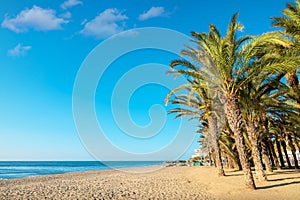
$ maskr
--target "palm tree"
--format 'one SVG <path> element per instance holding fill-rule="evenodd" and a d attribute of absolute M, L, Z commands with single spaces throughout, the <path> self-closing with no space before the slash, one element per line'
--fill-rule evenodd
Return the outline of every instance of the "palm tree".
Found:
<path fill-rule="evenodd" d="M 294 140 L 292 136 L 294 136 L 295 126 L 294 124 L 298 124 L 291 121 L 293 121 L 293 117 L 291 116 L 287 117 L 285 117 L 284 126 L 285 141 L 287 141 L 288 147 L 289 145 L 293 157 L 294 163 L 294 165 L 296 169 L 299 169 L 299 166 L 296 154 L 296 149 L 294 144 Z M 296 121 L 298 118 L 297 116 L 297 118 Z M 289 166 L 290 168 L 290 165 Z"/>
<path fill-rule="evenodd" d="M 225 174 L 222 163 L 221 156 L 220 146 L 218 140 L 219 140 L 218 127 L 218 122 L 217 118 L 211 109 L 212 99 L 208 96 L 208 92 L 205 84 L 201 83 L 197 80 L 192 81 L 188 79 L 189 84 L 181 86 L 172 90 L 165 98 L 165 103 L 167 103 L 173 94 L 178 91 L 184 89 L 189 93 L 187 94 L 181 94 L 177 95 L 174 99 L 170 100 L 171 103 L 187 107 L 185 108 L 175 108 L 169 111 L 169 113 L 176 113 L 175 118 L 182 116 L 192 116 L 192 118 L 197 118 L 203 121 L 204 119 L 207 120 L 208 124 L 209 138 L 210 136 L 213 148 L 215 155 L 215 163 L 217 167 L 218 172 L 218 176 L 225 176 Z M 172 69 L 171 73 L 180 74 L 184 74 L 185 70 L 176 70 L 176 66 L 188 66 L 191 68 L 191 65 L 194 71 L 198 69 L 190 63 L 186 61 L 178 60 L 174 60 L 171 64 Z"/>
<path fill-rule="evenodd" d="M 247 85 L 261 73 L 265 73 L 277 71 L 286 70 L 285 67 L 294 67 L 296 61 L 293 59 L 280 59 L 275 55 L 269 54 L 261 55 L 261 51 L 266 45 L 276 43 L 276 45 L 283 47 L 281 48 L 289 47 L 288 41 L 277 34 L 271 33 L 265 34 L 257 37 L 251 36 L 244 36 L 237 39 L 236 35 L 238 30 L 242 30 L 243 26 L 237 22 L 237 13 L 232 18 L 228 27 L 225 37 L 222 38 L 218 30 L 214 25 L 210 25 L 210 29 L 209 33 L 200 33 L 192 32 L 192 35 L 197 39 L 199 60 L 203 64 L 205 69 L 211 73 L 211 77 L 218 85 L 220 99 L 224 102 L 224 108 L 230 129 L 233 131 L 235 137 L 235 141 L 244 173 L 246 187 L 250 189 L 255 189 L 255 186 L 248 159 L 243 134 L 243 119 L 239 103 L 240 99 L 240 91 L 244 89 Z"/>
<path fill-rule="evenodd" d="M 230 162 L 232 166 L 233 163 L 235 168 L 238 170 L 242 170 L 242 167 L 239 158 L 235 143 L 234 139 L 234 135 L 230 128 L 229 129 L 228 121 L 223 127 L 219 142 L 221 146 L 222 150 L 223 149 L 227 156 L 227 162 Z"/>
<path fill-rule="evenodd" d="M 268 75 L 267 79 L 264 74 L 257 77 L 257 79 L 253 82 L 249 83 L 249 85 L 242 93 L 244 98 L 242 102 L 243 111 L 246 121 L 246 126 L 248 134 L 251 140 L 252 148 L 252 155 L 255 165 L 256 172 L 259 176 L 258 179 L 264 180 L 262 167 L 259 154 L 258 148 L 254 148 L 256 147 L 259 140 L 261 141 L 261 145 L 263 157 L 266 167 L 267 172 L 272 172 L 272 166 L 276 166 L 280 170 L 280 166 L 276 155 L 274 149 L 273 145 L 270 141 L 270 134 L 268 128 L 268 121 L 267 116 L 272 116 L 276 112 L 282 113 L 286 108 L 287 110 L 286 100 L 283 95 L 286 95 L 289 88 L 284 84 L 280 82 L 280 81 L 285 74 L 280 73 L 276 74 L 266 74 Z"/>
<path fill-rule="evenodd" d="M 275 27 L 279 27 L 284 29 L 284 33 L 289 37 L 290 37 L 293 42 L 293 48 L 292 48 L 295 53 L 299 52 L 300 38 L 300 0 L 295 0 L 295 4 L 291 3 L 287 3 L 286 8 L 282 12 L 284 16 L 282 17 L 273 17 L 273 20 L 272 25 Z M 297 69 L 296 69 L 289 71 L 286 76 L 287 82 L 289 85 L 297 95 L 298 97 L 296 102 L 300 103 L 300 93 L 299 80 L 297 74 Z M 283 56 L 285 53 L 287 52 L 283 52 Z"/>
<path fill-rule="evenodd" d="M 281 142 L 281 147 L 282 145 L 283 151 L 286 159 L 287 165 L 288 163 L 288 168 L 291 169 L 292 167 L 288 154 L 287 150 L 287 146 L 285 140 L 283 139 L 279 142 Z"/>
<path fill-rule="evenodd" d="M 285 166 L 285 165 L 282 152 L 281 149 L 281 147 L 279 139 L 276 138 L 276 145 L 279 156 L 281 168 L 284 168 Z"/>
<path fill-rule="evenodd" d="M 235 142 L 244 174 L 246 187 L 251 189 L 255 189 L 255 185 L 251 171 L 249 161 L 247 155 L 243 134 L 242 119 L 241 113 L 238 102 L 238 97 L 237 92 L 234 87 L 235 83 L 235 77 L 233 77 L 235 61 L 237 60 L 238 50 L 241 50 L 242 43 L 250 39 L 252 37 L 246 36 L 236 41 L 236 31 L 242 29 L 242 24 L 236 23 L 237 15 L 235 13 L 229 25 L 226 36 L 222 38 L 218 30 L 214 25 L 210 25 L 210 29 L 209 33 L 200 33 L 192 32 L 192 36 L 194 36 L 198 45 L 198 53 L 199 59 L 207 70 L 212 72 L 211 76 L 218 80 L 216 81 L 224 84 L 219 84 L 219 87 L 223 93 L 221 99 L 225 104 L 225 111 L 230 129 L 233 131 L 235 138 Z"/>
<path fill-rule="evenodd" d="M 288 145 L 290 146 L 292 154 L 294 160 L 294 164 L 296 169 L 300 169 L 299 168 L 298 162 L 296 154 L 296 149 L 293 143 L 293 140 L 290 134 L 287 134 L 286 138 L 287 136 Z"/>
<path fill-rule="evenodd" d="M 290 94 L 290 89 L 284 84 L 280 82 L 284 74 L 279 73 L 277 76 L 273 74 L 267 79 L 263 78 L 264 82 L 260 82 L 258 77 L 253 87 L 248 87 L 255 91 L 253 94 L 249 93 L 250 100 L 245 102 L 244 106 L 249 107 L 253 107 L 257 106 L 257 109 L 250 109 L 248 112 L 248 116 L 254 115 L 258 112 L 261 116 L 259 122 L 257 122 L 261 127 L 265 134 L 261 136 L 262 138 L 262 149 L 264 154 L 264 150 L 270 152 L 270 157 L 273 165 L 280 169 L 280 166 L 276 155 L 274 149 L 273 145 L 270 141 L 269 137 L 268 122 L 267 116 L 271 117 L 275 117 L 275 122 L 279 117 L 283 121 L 286 126 L 280 129 L 285 129 L 286 138 L 291 149 L 295 162 L 295 167 L 298 168 L 298 163 L 296 157 L 296 150 L 292 140 L 293 130 L 294 124 L 298 124 L 295 121 L 297 118 L 293 121 L 299 109 L 295 108 L 294 98 Z M 268 172 L 272 171 L 271 165 L 268 164 L 269 160 L 265 154 L 264 158 L 267 170 Z M 251 121 L 251 118 L 248 117 L 247 122 Z M 277 134 L 281 134 L 279 131 Z"/>
<path fill-rule="evenodd" d="M 261 143 L 261 148 L 267 171 L 272 173 L 272 166 L 270 162 L 269 155 L 269 151 L 267 142 L 265 138 L 268 134 L 266 125 L 262 121 L 266 119 L 264 119 L 268 108 L 270 103 L 273 99 L 275 94 L 274 90 L 278 88 L 279 83 L 278 83 L 282 76 L 280 73 L 278 76 L 271 75 L 273 76 L 266 78 L 264 74 L 256 78 L 256 80 L 248 83 L 248 85 L 241 93 L 241 104 L 242 114 L 245 120 L 246 120 L 245 124 L 249 139 L 251 143 L 251 151 L 252 157 L 254 164 L 257 177 L 261 181 L 267 180 L 267 177 L 263 169 L 263 166 L 260 154 L 260 147 L 259 143 Z"/>
<path fill-rule="evenodd" d="M 282 169 L 281 168 L 280 164 L 279 163 L 278 156 L 276 154 L 273 141 L 269 138 L 271 137 L 267 137 L 265 141 L 266 141 L 267 148 L 268 146 L 270 150 L 270 157 L 272 157 L 274 161 L 274 164 L 273 164 L 276 168 L 278 170 Z M 267 168 L 267 172 L 273 172 L 272 167 L 270 171 L 270 169 L 268 170 Z"/>
<path fill-rule="evenodd" d="M 269 144 L 266 139 L 264 139 L 261 142 L 262 159 L 263 158 L 265 164 L 266 172 L 270 173 L 273 172 L 272 165 L 273 167 L 273 163 L 272 161 L 273 155 L 271 151 L 270 152 L 268 146 Z"/>
<path fill-rule="evenodd" d="M 282 148 L 289 168 L 291 168 L 292 167 L 287 153 L 287 149 L 286 140 L 291 150 L 295 163 L 295 168 L 299 168 L 296 153 L 296 149 L 293 141 L 296 141 L 295 134 L 299 130 L 299 126 L 296 124 L 299 124 L 299 108 L 295 107 L 294 108 L 294 103 L 293 99 L 287 99 L 289 98 L 284 99 L 284 96 L 280 96 L 280 97 L 277 101 L 277 106 L 279 109 L 273 111 L 269 117 L 271 117 L 272 127 L 270 130 L 271 131 L 276 135 L 276 143 L 282 168 L 284 166 L 284 162 L 281 150 L 281 146 Z"/>

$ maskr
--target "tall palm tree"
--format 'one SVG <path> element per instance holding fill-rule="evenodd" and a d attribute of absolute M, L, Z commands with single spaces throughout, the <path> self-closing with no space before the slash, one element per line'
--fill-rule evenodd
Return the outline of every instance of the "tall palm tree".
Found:
<path fill-rule="evenodd" d="M 289 162 L 289 158 L 286 151 L 286 142 L 287 142 L 291 150 L 293 158 L 294 158 L 295 168 L 299 168 L 298 162 L 296 154 L 296 148 L 293 142 L 297 140 L 296 134 L 299 130 L 299 123 L 300 105 L 296 103 L 295 96 L 291 95 L 290 91 L 292 90 L 287 85 L 281 84 L 282 86 L 279 90 L 273 93 L 272 96 L 273 103 L 271 112 L 269 112 L 269 117 L 273 117 L 273 126 L 277 126 L 276 132 L 277 138 L 280 138 L 281 147 L 283 148 L 289 168 L 291 167 L 291 163 Z M 278 144 L 278 151 L 280 154 L 280 148 Z M 276 97 L 276 95 L 281 93 L 282 95 Z"/>
<path fill-rule="evenodd" d="M 287 147 L 286 140 L 290 148 L 294 159 L 295 167 L 295 168 L 299 168 L 296 153 L 296 149 L 294 145 L 294 141 L 296 141 L 294 137 L 295 136 L 294 132 L 298 132 L 299 128 L 299 108 L 292 106 L 295 104 L 293 100 L 287 99 L 285 101 L 284 96 L 281 96 L 278 102 L 278 107 L 279 107 L 278 111 L 273 112 L 269 117 L 271 117 L 271 121 L 272 127 L 270 130 L 271 131 L 276 135 L 276 139 L 277 151 L 278 151 L 281 164 L 282 168 L 284 166 L 284 162 L 283 157 L 281 150 L 281 146 L 282 147 L 288 167 L 290 168 L 292 167 L 287 152 Z"/>
<path fill-rule="evenodd" d="M 300 42 L 300 0 L 295 0 L 295 4 L 291 3 L 287 3 L 286 7 L 282 12 L 284 16 L 282 17 L 275 17 L 271 18 L 273 19 L 272 25 L 275 27 L 279 27 L 284 29 L 284 33 L 293 41 L 293 48 L 292 48 L 295 53 L 299 52 Z M 296 99 L 299 104 L 300 102 L 300 94 L 299 79 L 297 75 L 297 69 L 296 69 L 289 71 L 286 76 L 287 82 L 292 89 L 297 94 L 298 98 Z M 283 56 L 285 53 L 287 52 L 283 52 Z"/>
<path fill-rule="evenodd" d="M 271 173 L 273 172 L 273 166 L 274 166 L 279 170 L 281 169 L 278 158 L 275 151 L 273 142 L 271 138 L 274 138 L 272 133 L 270 132 L 269 127 L 269 123 L 266 112 L 264 112 L 261 116 L 261 120 L 260 122 L 263 134 L 261 142 L 262 152 L 262 156 L 265 164 L 266 170 L 266 172 Z"/>
<path fill-rule="evenodd" d="M 295 139 L 293 138 L 295 129 L 295 124 L 298 124 L 292 122 L 293 120 L 293 116 L 288 116 L 290 117 L 285 117 L 284 128 L 285 132 L 284 130 L 285 136 L 285 140 L 290 148 L 293 157 L 294 163 L 294 165 L 296 169 L 299 169 L 299 166 L 296 153 L 296 148 L 294 144 Z M 296 120 L 298 121 L 298 115 Z"/>
<path fill-rule="evenodd" d="M 225 174 L 222 163 L 221 156 L 220 146 L 218 140 L 219 140 L 218 127 L 218 122 L 217 118 L 211 109 L 212 100 L 208 95 L 206 85 L 198 81 L 200 80 L 194 80 L 192 81 L 188 79 L 189 84 L 184 85 L 174 89 L 167 95 L 165 99 L 165 103 L 168 103 L 169 100 L 174 93 L 183 89 L 187 90 L 188 94 L 180 94 L 174 97 L 176 98 L 170 100 L 171 103 L 187 107 L 185 108 L 175 108 L 169 111 L 169 113 L 176 113 L 176 118 L 182 116 L 192 116 L 192 118 L 197 118 L 201 120 L 206 119 L 208 123 L 208 129 L 212 144 L 215 155 L 215 163 L 217 167 L 218 172 L 218 176 L 225 176 Z M 184 74 L 184 70 L 176 70 L 176 66 L 192 66 L 192 64 L 186 61 L 178 60 L 174 60 L 171 64 L 172 69 L 172 73 L 178 74 Z M 195 70 L 197 70 L 196 66 L 191 67 Z"/>
<path fill-rule="evenodd" d="M 269 151 L 268 145 L 269 145 L 266 139 L 264 139 L 261 141 L 261 145 L 262 157 L 263 158 L 266 170 L 266 172 L 270 173 L 273 172 L 272 166 L 273 166 L 272 160 L 273 156 L 272 158 L 273 155 L 271 151 Z"/>
<path fill-rule="evenodd" d="M 263 171 L 258 171 L 256 168 L 261 169 L 261 165 L 259 153 L 257 148 L 254 148 L 260 140 L 263 158 L 266 168 L 267 172 L 272 172 L 272 166 L 275 166 L 280 169 L 280 166 L 276 155 L 274 149 L 273 144 L 270 144 L 270 134 L 268 128 L 268 122 L 267 115 L 271 116 L 274 112 L 281 112 L 286 108 L 284 102 L 285 101 L 283 95 L 285 95 L 288 89 L 285 84 L 281 83 L 280 81 L 285 74 L 279 73 L 277 74 L 270 74 L 262 75 L 258 76 L 256 80 L 250 83 L 248 87 L 241 93 L 244 94 L 243 106 L 243 111 L 246 121 L 246 126 L 248 134 L 252 140 L 252 152 L 253 158 L 255 165 L 256 173 L 259 175 L 258 179 L 264 180 L 264 177 L 262 175 Z M 275 105 L 284 104 L 279 107 Z M 267 75 L 269 77 L 264 77 Z"/>
<path fill-rule="evenodd" d="M 280 164 L 279 163 L 278 156 L 277 156 L 275 151 L 274 142 L 269 138 L 271 137 L 267 137 L 265 141 L 266 141 L 267 145 L 268 148 L 269 146 L 270 152 L 270 158 L 272 155 L 273 161 L 274 159 L 274 164 L 273 164 L 276 168 L 278 170 L 282 169 L 281 168 Z M 268 170 L 267 168 L 267 172 L 273 172 L 272 167 L 270 171 L 270 169 Z"/>
<path fill-rule="evenodd" d="M 267 136 L 267 129 L 262 122 L 265 117 L 270 101 L 272 101 L 276 92 L 274 92 L 275 89 L 278 90 L 279 80 L 281 79 L 282 75 L 267 77 L 263 74 L 256 78 L 255 81 L 249 82 L 247 87 L 241 92 L 241 104 L 242 114 L 245 120 L 245 124 L 248 136 L 251 143 L 251 151 L 252 157 L 254 164 L 257 177 L 260 181 L 267 180 L 267 177 L 263 169 L 263 166 L 260 154 L 260 142 L 261 144 L 261 148 L 267 171 L 272 173 L 272 166 L 268 154 L 269 154 L 267 141 L 263 138 Z"/>
<path fill-rule="evenodd" d="M 294 160 L 294 164 L 296 169 L 299 169 L 299 166 L 297 158 L 295 145 L 293 144 L 293 140 L 290 134 L 287 134 L 286 138 L 287 136 L 288 145 L 290 146 L 292 154 Z"/>
<path fill-rule="evenodd" d="M 283 48 L 289 47 L 289 42 L 279 35 L 271 33 L 265 34 L 257 37 L 251 36 L 244 36 L 240 38 L 237 38 L 237 31 L 242 30 L 243 26 L 237 22 L 237 13 L 232 18 L 228 27 L 225 37 L 222 38 L 218 30 L 214 25 L 210 25 L 210 29 L 209 33 L 200 33 L 192 32 L 192 35 L 197 39 L 199 60 L 211 74 L 211 79 L 214 79 L 214 83 L 218 83 L 218 88 L 221 93 L 220 97 L 224 102 L 224 109 L 230 128 L 233 132 L 235 137 L 235 141 L 239 155 L 239 158 L 242 165 L 245 178 L 246 187 L 250 189 L 255 189 L 255 186 L 248 159 L 243 134 L 243 120 L 239 103 L 240 99 L 240 91 L 244 89 L 247 85 L 261 73 L 265 73 L 283 70 L 287 67 L 294 67 L 296 61 L 293 59 L 281 59 L 274 55 L 261 55 L 261 49 L 270 44 L 274 44 L 275 43 Z"/>
<path fill-rule="evenodd" d="M 232 162 L 233 160 L 234 166 L 237 170 L 242 170 L 242 167 L 239 158 L 235 143 L 234 139 L 234 135 L 230 128 L 229 127 L 227 122 L 223 127 L 222 132 L 220 136 L 220 142 L 219 140 L 222 149 L 226 152 L 227 158 L 227 162 Z"/>
<path fill-rule="evenodd" d="M 249 95 L 251 100 L 246 102 L 246 107 L 257 106 L 257 109 L 250 109 L 250 115 L 258 113 L 261 115 L 260 120 L 257 124 L 260 126 L 264 133 L 262 136 L 262 150 L 270 152 L 270 157 L 273 165 L 280 169 L 280 166 L 272 143 L 270 143 L 270 136 L 268 128 L 268 122 L 267 116 L 271 117 L 275 117 L 275 121 L 280 118 L 286 125 L 285 129 L 290 131 L 285 133 L 292 133 L 291 127 L 292 129 L 294 123 L 291 121 L 299 110 L 295 106 L 294 100 L 290 94 L 290 88 L 280 81 L 284 74 L 280 73 L 278 75 L 272 74 L 272 76 L 267 79 L 264 78 L 261 83 L 259 77 L 255 80 L 254 87 L 248 87 L 256 91 Z M 294 158 L 296 158 L 296 154 L 295 147 L 293 144 L 291 134 L 287 134 L 287 141 L 289 142 L 289 146 L 291 147 Z M 267 156 L 264 156 L 267 171 L 272 171 L 271 167 L 268 163 L 268 159 Z M 297 159 L 295 159 L 295 166 L 298 167 Z M 251 117 L 246 120 L 251 122 Z M 280 133 L 277 132 L 277 134 L 282 134 Z"/>

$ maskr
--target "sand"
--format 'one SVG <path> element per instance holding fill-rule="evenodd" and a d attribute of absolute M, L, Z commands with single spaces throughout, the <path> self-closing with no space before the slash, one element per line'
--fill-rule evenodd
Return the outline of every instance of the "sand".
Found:
<path fill-rule="evenodd" d="M 143 172 L 144 170 L 153 171 L 146 173 L 131 173 L 115 170 L 90 171 L 38 177 L 29 177 L 20 179 L 0 180 L 0 199 L 139 199 L 179 199 L 262 199 L 299 199 L 300 195 L 300 171 L 296 170 L 280 170 L 268 175 L 269 182 L 256 182 L 258 189 L 254 191 L 245 190 L 242 172 L 230 170 L 226 170 L 227 177 L 216 177 L 216 168 L 210 167 L 192 167 L 182 166 L 180 167 L 168 167 L 158 170 L 154 167 L 150 167 L 131 169 L 132 172 Z"/>

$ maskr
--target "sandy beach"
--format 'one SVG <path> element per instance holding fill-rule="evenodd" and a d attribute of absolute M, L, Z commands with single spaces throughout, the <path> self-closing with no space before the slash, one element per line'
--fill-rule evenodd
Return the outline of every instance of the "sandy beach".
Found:
<path fill-rule="evenodd" d="M 4 180 L 0 181 L 0 199 L 254 199 L 295 199 L 299 198 L 300 192 L 300 173 L 296 170 L 284 170 L 276 171 L 268 176 L 269 182 L 257 182 L 258 189 L 254 191 L 247 191 L 244 187 L 243 176 L 241 171 L 226 170 L 227 177 L 217 177 L 214 168 L 208 167 L 165 167 L 161 169 L 146 173 L 130 173 L 117 170 L 110 170 L 94 171 L 71 173 L 56 175 L 36 177 L 31 177 L 19 179 Z M 145 167 L 147 168 L 131 169 L 135 172 L 146 169 L 151 171 L 154 167 Z"/>

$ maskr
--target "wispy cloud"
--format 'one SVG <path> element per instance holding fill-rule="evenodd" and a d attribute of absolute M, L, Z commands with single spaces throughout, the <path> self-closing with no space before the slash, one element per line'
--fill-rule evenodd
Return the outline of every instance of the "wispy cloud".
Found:
<path fill-rule="evenodd" d="M 7 28 L 13 31 L 18 33 L 21 32 L 25 32 L 29 30 L 27 29 L 32 29 L 40 31 L 45 31 L 61 29 L 61 25 L 69 22 L 65 20 L 65 19 L 57 17 L 55 11 L 51 9 L 44 9 L 37 6 L 32 6 L 34 7 L 30 9 L 26 9 L 20 12 L 15 18 L 11 18 L 10 19 L 8 15 L 6 15 L 4 20 L 2 23 L 2 27 Z"/>
<path fill-rule="evenodd" d="M 151 7 L 150 9 L 142 14 L 139 15 L 139 20 L 143 21 L 148 19 L 157 17 L 166 15 L 164 8 L 165 7 Z"/>
<path fill-rule="evenodd" d="M 60 15 L 60 17 L 67 19 L 71 18 L 72 16 L 71 12 L 68 11 Z"/>
<path fill-rule="evenodd" d="M 74 6 L 78 5 L 82 5 L 84 3 L 82 1 L 78 0 L 67 0 L 62 4 L 61 5 L 62 10 L 63 9 L 67 9 Z"/>
<path fill-rule="evenodd" d="M 11 56 L 15 57 L 22 56 L 26 55 L 26 52 L 30 50 L 33 47 L 29 46 L 23 46 L 23 45 L 19 43 L 17 46 L 12 49 L 8 50 L 8 55 Z"/>
<path fill-rule="evenodd" d="M 84 27 L 80 32 L 80 34 L 87 36 L 91 36 L 95 37 L 99 39 L 103 39 L 120 32 L 124 30 L 125 24 L 125 20 L 129 18 L 128 17 L 116 8 L 111 8 L 113 9 L 107 9 L 103 12 L 90 21 L 85 23 Z"/>

